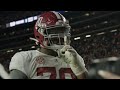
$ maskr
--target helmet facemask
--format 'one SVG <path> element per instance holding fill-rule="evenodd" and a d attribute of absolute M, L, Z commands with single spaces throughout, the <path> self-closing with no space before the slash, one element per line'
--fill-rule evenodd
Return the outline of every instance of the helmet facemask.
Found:
<path fill-rule="evenodd" d="M 54 50 L 55 51 L 59 50 L 60 49 L 64 46 L 64 37 L 66 36 L 68 39 L 69 44 L 70 42 L 70 32 L 69 34 L 70 28 L 62 27 L 54 27 L 56 28 L 44 29 L 43 36 L 44 34 L 44 40 L 43 45 L 44 43 L 45 48 Z"/>

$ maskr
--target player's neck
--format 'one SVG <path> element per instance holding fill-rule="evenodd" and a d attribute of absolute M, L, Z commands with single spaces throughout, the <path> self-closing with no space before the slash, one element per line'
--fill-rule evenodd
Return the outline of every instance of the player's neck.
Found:
<path fill-rule="evenodd" d="M 58 56 L 57 52 L 53 51 L 54 50 L 44 48 L 40 48 L 39 51 L 43 53 L 48 55 L 55 56 L 55 57 Z"/>

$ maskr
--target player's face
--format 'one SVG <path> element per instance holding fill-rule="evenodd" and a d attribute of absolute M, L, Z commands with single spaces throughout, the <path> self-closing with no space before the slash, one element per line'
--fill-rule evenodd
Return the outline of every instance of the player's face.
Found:
<path fill-rule="evenodd" d="M 51 38 L 51 40 L 53 43 L 54 44 L 60 45 L 64 45 L 64 38 L 60 38 L 62 37 L 58 38 Z"/>
<path fill-rule="evenodd" d="M 65 27 L 59 27 L 55 28 L 49 29 L 46 31 L 46 34 L 50 36 L 49 41 L 50 39 L 51 44 L 64 45 L 64 36 L 66 29 Z"/>

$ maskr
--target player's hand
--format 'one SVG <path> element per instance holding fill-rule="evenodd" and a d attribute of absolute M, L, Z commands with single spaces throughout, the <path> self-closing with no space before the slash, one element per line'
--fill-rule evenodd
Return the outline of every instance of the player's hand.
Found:
<path fill-rule="evenodd" d="M 69 64 L 72 70 L 76 76 L 78 76 L 84 72 L 86 71 L 86 69 L 80 61 L 80 57 L 79 59 L 78 54 L 75 49 L 73 49 L 69 44 L 68 45 L 66 41 L 68 40 L 64 39 L 65 45 L 60 51 L 61 58 L 67 63 Z"/>
<path fill-rule="evenodd" d="M 72 45 L 71 47 L 67 41 L 67 37 L 64 37 L 64 46 L 60 51 L 60 55 L 64 60 L 66 63 L 71 64 L 69 63 L 74 63 L 73 59 L 74 61 L 77 56 L 77 52 L 73 49 Z"/>
<path fill-rule="evenodd" d="M 66 45 L 60 50 L 61 56 L 64 60 L 66 63 L 71 64 L 76 64 L 77 62 L 77 53 L 70 45 Z"/>

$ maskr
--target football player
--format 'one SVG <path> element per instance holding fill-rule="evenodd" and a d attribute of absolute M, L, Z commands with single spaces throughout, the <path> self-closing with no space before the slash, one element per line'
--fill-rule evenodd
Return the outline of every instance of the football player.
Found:
<path fill-rule="evenodd" d="M 86 79 L 88 73 L 86 68 L 85 67 L 84 61 L 83 59 L 76 51 L 73 47 L 70 46 L 70 36 L 71 38 L 70 31 L 71 27 L 70 27 L 69 23 L 63 15 L 58 12 L 53 11 L 49 11 L 41 14 L 37 21 L 35 25 L 34 31 L 35 39 L 33 38 L 30 39 L 35 40 L 36 44 L 40 46 L 40 48 L 36 50 L 32 50 L 19 52 L 14 55 L 11 60 L 9 68 L 10 70 L 10 75 L 12 79 Z"/>

